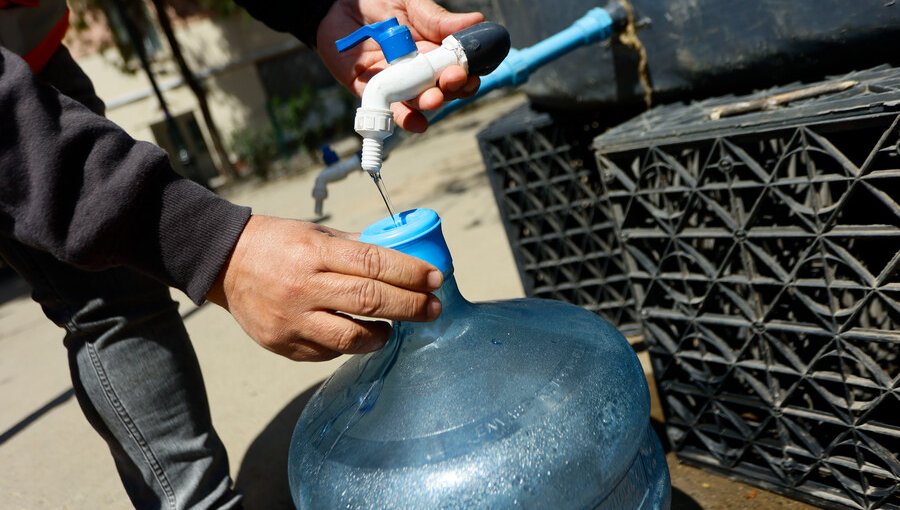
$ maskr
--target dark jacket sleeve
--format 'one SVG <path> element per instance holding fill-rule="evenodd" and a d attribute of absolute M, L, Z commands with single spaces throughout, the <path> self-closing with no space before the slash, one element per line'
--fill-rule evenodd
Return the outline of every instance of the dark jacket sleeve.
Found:
<path fill-rule="evenodd" d="M 253 17 L 261 21 L 274 30 L 291 34 L 313 49 L 316 45 L 316 32 L 319 24 L 335 1 L 336 0 L 235 0 L 236 4 L 248 11 Z"/>
<path fill-rule="evenodd" d="M 48 252 L 63 261 L 91 271 L 119 265 L 132 267 L 186 292 L 194 302 L 202 302 L 233 248 L 250 215 L 250 209 L 232 204 L 202 187 L 175 174 L 164 151 L 149 143 L 136 141 L 111 122 L 35 79 L 24 60 L 0 47 L 0 235 L 12 237 L 26 245 Z"/>

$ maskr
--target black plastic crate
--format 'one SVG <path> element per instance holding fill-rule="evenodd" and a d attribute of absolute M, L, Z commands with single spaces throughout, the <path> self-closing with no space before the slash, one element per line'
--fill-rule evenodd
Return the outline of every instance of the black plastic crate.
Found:
<path fill-rule="evenodd" d="M 795 85 L 740 98 L 719 98 L 694 104 L 659 107 L 594 139 L 603 191 L 600 195 L 623 250 L 625 271 L 629 280 L 665 410 L 668 438 L 680 458 L 816 504 L 831 507 L 900 509 L 900 161 L 900 69 L 884 68 L 844 76 L 816 89 L 808 85 Z M 713 120 L 714 112 L 735 112 L 750 111 Z"/>
<path fill-rule="evenodd" d="M 548 114 L 535 112 L 525 105 L 498 120 L 478 135 L 481 151 L 527 296 L 563 300 L 596 312 L 627 333 L 638 332 L 637 318 L 621 252 L 609 213 L 600 197 L 602 190 L 594 156 L 589 147 L 599 125 L 598 121 L 589 119 L 555 119 Z"/>

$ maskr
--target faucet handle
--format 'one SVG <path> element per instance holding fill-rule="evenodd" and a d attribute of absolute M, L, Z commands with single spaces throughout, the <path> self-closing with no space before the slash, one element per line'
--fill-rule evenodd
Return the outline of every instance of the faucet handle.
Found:
<path fill-rule="evenodd" d="M 352 48 L 369 38 L 373 39 L 381 48 L 386 60 L 390 63 L 397 59 L 417 51 L 416 46 L 409 29 L 405 26 L 400 25 L 395 17 L 390 19 L 361 27 L 349 35 L 335 42 L 338 51 L 343 52 Z"/>

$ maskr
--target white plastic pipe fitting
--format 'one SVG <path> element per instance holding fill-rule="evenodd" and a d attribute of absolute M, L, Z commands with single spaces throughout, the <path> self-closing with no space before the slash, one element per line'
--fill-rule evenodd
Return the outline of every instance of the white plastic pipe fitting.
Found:
<path fill-rule="evenodd" d="M 465 51 L 458 41 L 451 35 L 444 39 L 441 46 L 427 53 L 421 54 L 414 52 L 397 59 L 386 69 L 378 73 L 369 81 L 364 90 L 360 108 L 357 109 L 354 125 L 355 131 L 363 137 L 361 164 L 362 168 L 371 174 L 380 172 L 383 159 L 383 141 L 393 133 L 395 125 L 390 107 L 392 103 L 406 101 L 414 98 L 426 90 L 436 85 L 437 80 L 443 70 L 452 65 L 459 65 L 468 71 L 467 61 Z"/>

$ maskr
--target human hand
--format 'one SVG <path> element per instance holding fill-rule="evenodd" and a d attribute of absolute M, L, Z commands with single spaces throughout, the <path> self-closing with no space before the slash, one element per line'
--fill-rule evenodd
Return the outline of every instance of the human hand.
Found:
<path fill-rule="evenodd" d="M 341 354 L 370 352 L 381 348 L 389 337 L 391 327 L 387 322 L 358 319 L 345 314 L 408 321 L 426 321 L 435 319 L 440 314 L 440 302 L 428 292 L 438 289 L 442 282 L 441 272 L 425 262 L 393 250 L 357 242 L 354 235 L 307 222 L 253 215 L 243 231 L 230 258 L 207 297 L 229 311 L 248 334 L 264 348 L 297 361 L 320 361 L 334 358 Z"/>
<path fill-rule="evenodd" d="M 348 35 L 362 26 L 394 17 L 409 28 L 420 52 L 426 52 L 439 46 L 445 37 L 484 20 L 481 13 L 450 13 L 430 0 L 337 0 L 320 23 L 317 34 L 317 46 L 320 57 L 339 82 L 358 95 L 362 94 L 365 84 L 379 71 L 388 66 L 377 43 L 369 40 L 342 54 L 337 51 L 334 42 Z M 471 96 L 477 91 L 480 81 L 477 76 L 468 76 L 461 66 L 450 66 L 441 73 L 436 86 L 425 91 L 414 100 L 391 105 L 396 123 L 408 131 L 423 132 L 427 127 L 427 121 L 420 111 L 437 109 L 445 100 Z"/>

